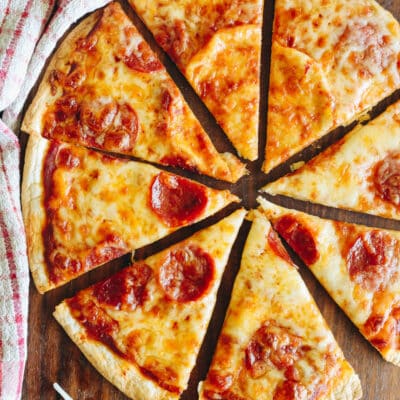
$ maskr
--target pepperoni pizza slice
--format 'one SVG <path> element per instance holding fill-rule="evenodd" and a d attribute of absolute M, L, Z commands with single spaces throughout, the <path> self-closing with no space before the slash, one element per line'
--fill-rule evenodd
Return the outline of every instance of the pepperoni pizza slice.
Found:
<path fill-rule="evenodd" d="M 177 399 L 185 389 L 212 314 L 220 281 L 231 249 L 246 212 L 241 209 L 212 226 L 165 250 L 122 270 L 108 279 L 80 292 L 74 297 L 66 300 L 56 307 L 54 316 L 96 369 L 130 398 L 137 400 L 158 400 Z"/>
<path fill-rule="evenodd" d="M 276 0 L 275 5 L 275 15 L 272 44 L 267 133 L 267 141 L 263 171 L 267 172 L 330 131 L 341 125 L 346 125 L 359 118 L 377 103 L 400 87 L 400 26 L 393 16 L 373 0 L 348 1 L 344 0 Z"/>
<path fill-rule="evenodd" d="M 186 226 L 209 216 L 238 198 L 227 191 L 219 191 L 182 177 L 162 171 L 150 165 L 116 158 L 91 150 L 62 142 L 51 141 L 31 135 L 26 152 L 22 194 L 22 204 L 27 237 L 30 267 L 38 291 L 43 292 L 63 284 L 91 269 L 140 247 L 153 242 L 181 227 Z"/>
<path fill-rule="evenodd" d="M 158 58 L 117 3 L 111 3 L 105 9 L 95 12 L 81 22 L 63 41 L 51 60 L 36 95 L 25 116 L 22 127 L 25 132 L 64 141 L 137 157 L 149 161 L 186 169 L 235 183 L 246 171 L 244 165 L 230 153 L 219 154 Z"/>
<path fill-rule="evenodd" d="M 305 399 L 358 400 L 362 393 L 359 379 L 345 358 L 295 267 L 291 262 L 277 235 L 263 215 L 254 212 L 253 224 L 243 252 L 240 270 L 236 279 L 228 311 L 209 372 L 205 381 L 200 387 L 200 400 L 232 399 L 239 400 L 252 400 L 269 399 L 274 400 Z"/>
<path fill-rule="evenodd" d="M 255 160 L 258 156 L 258 136 L 259 102 L 260 93 L 259 86 L 261 34 L 263 0 L 235 0 L 231 1 L 221 0 L 182 0 L 166 1 L 128 0 L 153 34 L 156 40 L 177 65 L 216 119 L 238 152 L 246 159 Z"/>
<path fill-rule="evenodd" d="M 338 142 L 297 170 L 264 187 L 263 190 L 270 194 L 281 194 L 334 207 L 338 207 L 395 219 L 400 219 L 400 100 L 374 120 L 366 125 L 357 127 L 350 133 Z"/>
<path fill-rule="evenodd" d="M 297 211 L 280 207 L 260 198 L 262 212 L 271 220 L 276 230 L 302 259 L 320 282 L 366 338 L 381 354 L 386 360 L 400 367 L 400 333 L 398 327 L 400 323 L 400 232 L 379 229 L 324 219 Z"/>

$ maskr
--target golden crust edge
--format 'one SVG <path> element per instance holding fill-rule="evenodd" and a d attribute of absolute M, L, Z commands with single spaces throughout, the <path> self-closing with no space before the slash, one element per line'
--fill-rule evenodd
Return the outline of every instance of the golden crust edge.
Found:
<path fill-rule="evenodd" d="M 43 254 L 44 254 L 44 246 L 42 232 L 45 220 L 45 214 L 43 201 L 44 191 L 44 186 L 42 173 L 43 169 L 43 161 L 49 145 L 48 141 L 36 136 L 30 136 L 26 149 L 21 192 L 21 201 L 23 217 L 27 238 L 28 261 L 34 282 L 39 292 L 43 293 L 53 287 L 47 275 Z"/>
<path fill-rule="evenodd" d="M 140 400 L 145 400 L 149 399 L 158 400 L 177 400 L 180 395 L 171 393 L 159 387 L 150 380 L 141 375 L 137 368 L 133 365 L 115 355 L 103 345 L 88 338 L 84 328 L 74 319 L 67 304 L 64 301 L 55 308 L 53 316 L 63 328 L 73 342 L 74 342 L 97 371 L 131 399 Z"/>
<path fill-rule="evenodd" d="M 38 89 L 22 121 L 21 130 L 29 134 L 35 134 L 41 136 L 42 132 L 42 119 L 50 99 L 56 97 L 51 95 L 51 87 L 49 83 L 49 78 L 50 74 L 55 68 L 58 62 L 69 59 L 69 54 L 74 51 L 76 39 L 87 35 L 97 22 L 103 10 L 98 10 L 83 19 L 66 37 L 61 39 L 61 42 L 54 54 L 53 54 L 42 78 Z"/>
<path fill-rule="evenodd" d="M 384 359 L 385 360 L 399 367 L 400 367 L 400 350 L 390 349 L 385 352 L 386 353 L 381 353 L 381 354 Z"/>
<path fill-rule="evenodd" d="M 329 400 L 357 400 L 361 399 L 362 395 L 362 389 L 360 380 L 357 374 L 352 370 L 352 374 L 349 376 L 347 380 L 342 380 L 339 385 L 336 386 L 329 397 Z"/>

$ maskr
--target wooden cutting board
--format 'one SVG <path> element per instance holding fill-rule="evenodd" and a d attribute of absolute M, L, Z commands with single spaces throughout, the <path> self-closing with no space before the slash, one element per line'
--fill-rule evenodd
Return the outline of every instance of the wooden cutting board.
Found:
<path fill-rule="evenodd" d="M 73 295 L 79 290 L 108 276 L 123 267 L 129 265 L 130 259 L 128 255 L 95 270 L 67 285 L 43 295 L 39 294 L 32 283 L 30 291 L 28 357 L 22 398 L 32 400 L 44 399 L 49 400 L 60 399 L 52 387 L 53 382 L 57 382 L 76 400 L 127 399 L 124 395 L 101 377 L 70 340 L 51 315 L 55 306 L 64 299 Z M 377 352 L 366 341 L 298 258 L 293 257 L 300 267 L 300 272 L 344 352 L 361 379 L 365 400 L 400 400 L 400 369 L 384 361 Z M 245 221 L 233 250 L 219 291 L 217 303 L 209 329 L 199 355 L 197 364 L 192 374 L 188 390 L 182 396 L 182 400 L 197 400 L 197 385 L 206 375 L 229 301 L 234 278 L 238 270 L 243 246 L 250 224 Z M 130 17 L 160 56 L 219 150 L 235 152 L 232 147 L 212 117 L 176 68 L 155 44 L 151 36 L 124 0 L 120 1 Z M 248 163 L 250 174 L 234 186 L 207 178 L 184 174 L 216 188 L 228 188 L 243 199 L 243 204 L 248 208 L 255 207 L 258 188 L 289 171 L 289 162 L 267 175 L 260 173 L 266 137 L 260 139 L 260 161 Z M 284 206 L 297 208 L 321 216 L 373 226 L 400 230 L 400 223 L 375 217 L 318 206 L 280 197 L 269 198 Z M 265 131 L 272 22 L 273 18 L 273 1 L 265 4 L 263 39 L 260 131 L 262 137 Z M 180 231 L 167 238 L 136 252 L 135 258 L 140 259 L 155 253 L 228 215 L 237 206 L 233 206 L 213 217 L 196 225 Z M 348 129 L 338 129 L 290 161 L 307 160 L 343 135 Z M 382 5 L 388 9 L 400 20 L 400 0 L 378 0 Z M 400 93 L 396 93 L 373 110 L 373 115 L 377 115 L 389 104 L 400 98 Z M 26 143 L 26 136 L 22 132 L 20 138 L 23 149 Z"/>

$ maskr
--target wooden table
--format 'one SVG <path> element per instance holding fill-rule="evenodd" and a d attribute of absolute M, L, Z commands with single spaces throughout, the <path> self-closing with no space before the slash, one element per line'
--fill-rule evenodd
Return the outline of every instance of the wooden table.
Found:
<path fill-rule="evenodd" d="M 128 255 L 95 270 L 64 286 L 41 296 L 31 283 L 30 292 L 28 358 L 22 398 L 32 400 L 53 400 L 59 398 L 51 386 L 56 381 L 64 387 L 75 400 L 125 399 L 126 397 L 98 374 L 51 316 L 55 306 L 65 298 L 73 295 L 79 290 L 110 275 L 131 261 Z M 349 361 L 361 378 L 365 400 L 400 400 L 400 369 L 384 361 L 361 335 L 303 264 L 294 256 L 304 279 Z M 205 377 L 215 346 L 229 300 L 231 288 L 240 263 L 241 251 L 250 225 L 247 221 L 243 226 L 233 250 L 219 291 L 217 305 L 198 359 L 197 365 L 192 374 L 188 390 L 182 395 L 182 400 L 197 400 L 197 382 Z M 219 150 L 234 150 L 203 104 L 199 100 L 172 63 L 160 52 L 151 36 L 127 5 L 121 1 L 131 18 L 159 54 Z M 256 206 L 257 189 L 289 171 L 288 163 L 266 176 L 260 172 L 266 138 L 261 138 L 259 162 L 249 163 L 250 174 L 235 185 L 230 185 L 207 178 L 183 174 L 217 188 L 228 188 L 243 199 L 243 203 L 248 209 Z M 318 206 L 279 197 L 271 199 L 279 204 L 304 210 L 317 215 L 374 226 L 400 230 L 400 223 L 375 217 Z M 273 4 L 266 3 L 265 14 L 262 74 L 260 132 L 265 132 L 269 65 L 269 58 L 273 12 Z M 233 210 L 234 206 L 205 221 L 178 232 L 169 237 L 136 252 L 136 258 L 140 259 L 154 253 L 202 228 L 215 222 Z M 309 159 L 349 130 L 339 129 L 291 160 Z M 400 0 L 379 0 L 381 4 L 391 11 L 400 21 Z M 374 116 L 382 110 L 400 96 L 398 92 L 373 111 Z M 27 137 L 22 133 L 20 137 L 23 148 Z"/>

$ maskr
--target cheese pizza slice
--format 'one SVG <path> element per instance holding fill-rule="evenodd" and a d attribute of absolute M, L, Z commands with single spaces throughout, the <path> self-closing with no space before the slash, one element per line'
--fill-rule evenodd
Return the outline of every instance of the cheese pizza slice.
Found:
<path fill-rule="evenodd" d="M 330 206 L 348 209 L 389 218 L 400 219 L 400 100 L 377 118 L 364 126 L 359 126 L 338 142 L 297 170 L 286 176 L 265 186 L 263 190 L 271 195 L 281 194 Z"/>
<path fill-rule="evenodd" d="M 260 198 L 261 210 L 271 221 L 276 230 L 302 259 L 336 302 L 343 310 L 364 336 L 381 354 L 386 360 L 400 367 L 400 333 L 398 329 L 400 322 L 400 232 L 391 231 L 324 219 L 297 211 L 280 207 Z"/>
<path fill-rule="evenodd" d="M 346 125 L 359 118 L 377 103 L 400 87 L 400 25 L 389 12 L 385 10 L 374 0 L 276 0 L 275 5 L 275 15 L 273 31 L 267 129 L 267 140 L 263 170 L 267 172 L 330 131 L 339 126 Z"/>
<path fill-rule="evenodd" d="M 35 283 L 39 291 L 43 292 L 63 284 L 91 269 L 131 251 L 155 241 L 181 227 L 186 226 L 209 216 L 238 198 L 227 191 L 218 191 L 182 177 L 162 171 L 150 165 L 116 158 L 95 151 L 65 143 L 48 140 L 31 135 L 26 153 L 22 192 L 22 205 L 27 236 L 29 263 Z"/>
<path fill-rule="evenodd" d="M 156 40 L 177 65 L 216 119 L 241 156 L 254 161 L 258 156 L 258 131 L 260 90 L 259 85 L 262 17 L 263 4 L 262 0 L 213 0 L 180 0 L 168 1 L 128 0 L 153 34 Z"/>
<path fill-rule="evenodd" d="M 81 22 L 63 41 L 52 58 L 35 97 L 26 114 L 21 129 L 28 133 L 96 148 L 103 150 L 130 155 L 149 161 L 186 169 L 231 182 L 235 182 L 246 172 L 243 164 L 230 153 L 219 154 L 185 101 L 175 84 L 158 58 L 117 3 L 111 3 L 105 9 L 95 12 Z"/>
<path fill-rule="evenodd" d="M 183 241 L 142 261 L 137 262 L 107 279 L 80 292 L 74 297 L 66 300 L 56 307 L 54 316 L 96 369 L 130 398 L 137 400 L 177 400 L 186 387 L 214 308 L 217 292 L 230 251 L 246 212 L 241 209 L 212 226 L 200 231 Z"/>
<path fill-rule="evenodd" d="M 345 358 L 320 312 L 296 269 L 265 216 L 255 212 L 253 216 L 253 223 L 243 252 L 240 270 L 236 278 L 229 307 L 214 356 L 205 382 L 200 385 L 200 400 L 230 399 L 247 400 L 265 400 L 308 399 L 355 400 L 361 398 L 362 391 L 359 379 Z"/>

